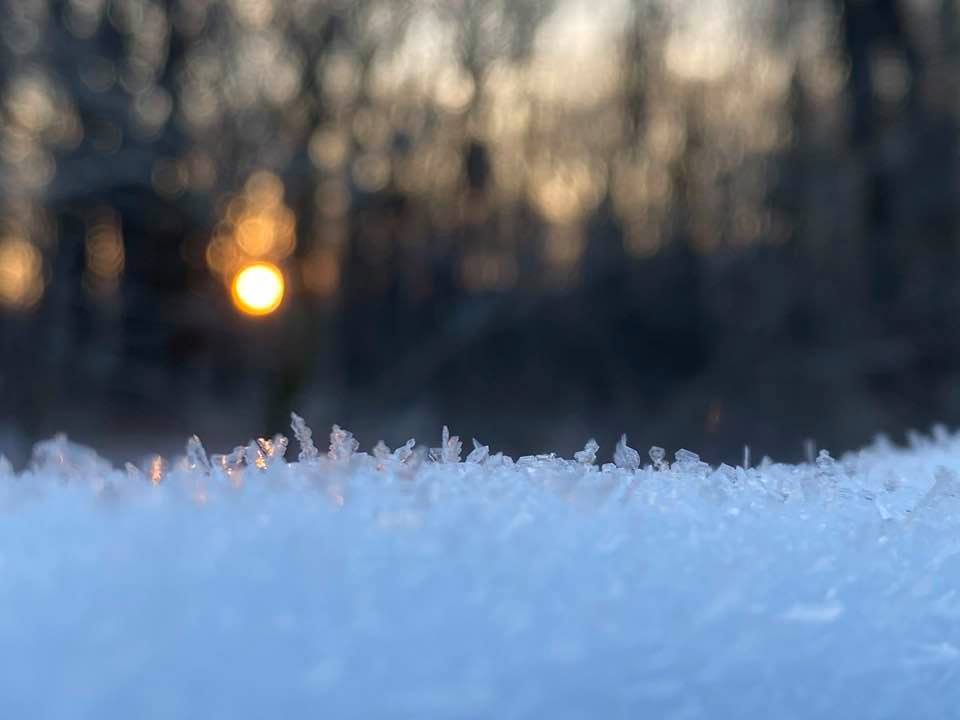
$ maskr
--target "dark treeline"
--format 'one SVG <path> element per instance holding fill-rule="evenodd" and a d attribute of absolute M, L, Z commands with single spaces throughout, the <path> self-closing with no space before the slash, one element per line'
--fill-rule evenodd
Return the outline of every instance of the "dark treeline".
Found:
<path fill-rule="evenodd" d="M 570 452 L 592 434 L 608 446 L 625 430 L 636 444 L 686 445 L 714 461 L 738 458 L 745 441 L 759 454 L 795 460 L 807 439 L 839 450 L 936 422 L 960 423 L 960 270 L 957 119 L 960 75 L 960 7 L 952 0 L 795 0 L 784 2 L 621 0 L 600 5 L 573 0 L 340 0 L 174 2 L 155 0 L 3 1 L 0 75 L 0 450 L 22 461 L 31 441 L 60 429 L 113 452 L 159 449 L 188 432 L 200 432 L 215 446 L 282 429 L 292 408 L 318 426 L 339 421 L 369 442 L 435 435 L 443 422 L 512 453 L 553 449 Z M 231 303 L 230 285 L 238 270 L 263 259 L 279 266 L 287 280 L 283 306 L 268 317 L 248 318 Z"/>

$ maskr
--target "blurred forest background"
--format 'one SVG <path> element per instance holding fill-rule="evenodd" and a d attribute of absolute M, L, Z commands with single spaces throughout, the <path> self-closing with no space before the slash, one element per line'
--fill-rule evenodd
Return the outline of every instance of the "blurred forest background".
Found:
<path fill-rule="evenodd" d="M 609 449 L 623 430 L 635 445 L 687 446 L 713 461 L 735 459 L 747 441 L 756 456 L 799 459 L 806 438 L 837 451 L 938 421 L 960 425 L 960 146 L 960 0 L 0 0 L 0 451 L 22 463 L 35 439 L 63 430 L 119 459 L 147 450 L 170 451 L 195 431 L 214 449 L 286 428 L 289 409 L 298 409 L 319 432 L 336 421 L 357 432 L 364 445 L 438 436 L 441 422 L 510 453 L 577 449 L 592 435 Z M 255 317 L 243 312 L 230 290 L 238 271 L 267 260 L 283 272 L 286 293 L 277 311 Z"/>

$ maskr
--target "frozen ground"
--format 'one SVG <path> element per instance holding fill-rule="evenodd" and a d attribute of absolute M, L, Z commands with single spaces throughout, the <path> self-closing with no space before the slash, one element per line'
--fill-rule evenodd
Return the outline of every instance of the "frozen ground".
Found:
<path fill-rule="evenodd" d="M 960 708 L 960 437 L 939 431 L 900 450 L 882 442 L 834 461 L 823 452 L 813 464 L 712 468 L 682 450 L 670 464 L 654 448 L 649 459 L 624 444 L 606 452 L 617 464 L 597 465 L 592 443 L 571 460 L 545 456 L 510 459 L 478 447 L 463 462 L 456 437 L 429 452 L 414 446 L 360 453 L 350 434 L 335 427 L 330 453 L 315 451 L 306 426 L 295 421 L 299 462 L 285 462 L 282 437 L 208 458 L 198 441 L 189 441 L 185 457 L 170 463 L 153 457 L 120 470 L 61 438 L 37 445 L 32 466 L 19 474 L 0 463 L 0 717 L 7 718 L 627 718 L 941 718 Z"/>

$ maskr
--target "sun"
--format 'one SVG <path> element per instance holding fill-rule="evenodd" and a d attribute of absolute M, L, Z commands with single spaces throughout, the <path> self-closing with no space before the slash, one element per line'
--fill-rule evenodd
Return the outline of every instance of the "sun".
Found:
<path fill-rule="evenodd" d="M 280 305 L 284 297 L 285 283 L 283 274 L 275 265 L 265 262 L 256 262 L 246 266 L 235 275 L 231 285 L 231 293 L 234 304 L 242 312 L 249 315 L 260 316 L 267 315 L 275 311 Z"/>

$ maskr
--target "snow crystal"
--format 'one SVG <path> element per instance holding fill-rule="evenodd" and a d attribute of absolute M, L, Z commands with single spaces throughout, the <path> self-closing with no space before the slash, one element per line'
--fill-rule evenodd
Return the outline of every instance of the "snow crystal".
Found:
<path fill-rule="evenodd" d="M 616 445 L 614 455 L 614 462 L 617 467 L 628 470 L 637 470 L 640 466 L 640 456 L 637 450 L 630 447 L 627 443 L 627 436 L 624 434 Z"/>
<path fill-rule="evenodd" d="M 246 462 L 247 446 L 237 446 L 231 452 L 224 454 L 215 454 L 211 456 L 211 465 L 219 469 L 228 475 L 241 469 L 244 462 Z M 156 472 L 152 472 L 152 481 L 159 482 L 163 471 L 159 465 L 163 460 L 157 455 L 152 461 L 152 465 L 158 465 Z"/>
<path fill-rule="evenodd" d="M 596 467 L 598 444 L 592 440 L 570 459 L 544 453 L 513 459 L 478 442 L 463 462 L 461 442 L 444 427 L 441 446 L 432 452 L 410 440 L 393 451 L 381 442 L 367 454 L 350 432 L 334 425 L 328 456 L 320 456 L 304 419 L 291 416 L 300 462 L 286 462 L 287 439 L 280 434 L 208 456 L 199 438 L 189 438 L 183 456 L 169 461 L 153 455 L 119 469 L 61 435 L 36 445 L 29 465 L 18 473 L 0 457 L 0 645 L 7 660 L 0 675 L 0 718 L 138 717 L 549 718 L 637 717 L 949 718 L 960 700 L 960 437 L 940 428 L 930 437 L 914 435 L 904 450 L 882 439 L 862 451 L 837 457 L 821 449 L 802 464 L 709 465 L 685 449 L 669 464 L 664 449 L 651 447 L 647 466 L 622 437 L 609 463 Z"/>
<path fill-rule="evenodd" d="M 593 465 L 596 460 L 597 453 L 599 449 L 599 445 L 592 437 L 585 445 L 583 450 L 575 453 L 574 458 L 576 462 L 586 465 Z"/>
<path fill-rule="evenodd" d="M 345 462 L 349 461 L 359 447 L 359 443 L 350 432 L 342 429 L 337 424 L 334 424 L 330 436 L 329 458 L 336 461 Z"/>
<path fill-rule="evenodd" d="M 304 419 L 296 413 L 292 411 L 291 416 L 291 427 L 295 439 L 301 448 L 298 459 L 302 463 L 314 461 L 319 457 L 319 452 L 314 443 L 312 437 L 312 431 L 306 423 Z"/>
<path fill-rule="evenodd" d="M 266 464 L 262 449 L 259 443 L 252 440 L 244 449 L 243 455 L 246 466 L 253 468 L 265 469 Z"/>
<path fill-rule="evenodd" d="M 675 454 L 675 462 L 678 470 L 682 472 L 692 472 L 706 469 L 706 464 L 701 462 L 699 455 L 691 451 L 684 449 L 680 449 Z"/>
<path fill-rule="evenodd" d="M 649 456 L 653 464 L 654 468 L 661 471 L 666 470 L 668 466 L 665 459 L 666 457 L 666 452 L 663 448 L 656 446 L 652 446 L 649 451 Z"/>
<path fill-rule="evenodd" d="M 256 441 L 266 465 L 270 465 L 283 460 L 288 446 L 288 440 L 283 434 L 276 434 L 272 439 L 260 438 Z"/>
<path fill-rule="evenodd" d="M 483 445 L 475 439 L 473 439 L 474 448 L 468 455 L 465 461 L 466 463 L 477 464 L 482 464 L 489 458 L 489 446 Z"/>
<path fill-rule="evenodd" d="M 443 463 L 458 463 L 460 459 L 462 444 L 458 436 L 450 436 L 448 427 L 445 424 L 442 429 L 441 446 L 438 448 L 431 448 L 430 453 L 430 458 L 436 462 Z"/>
<path fill-rule="evenodd" d="M 188 469 L 196 471 L 205 474 L 209 474 L 211 467 L 205 450 L 199 438 L 195 435 L 189 438 L 186 447 L 186 462 Z"/>
<path fill-rule="evenodd" d="M 379 462 L 378 467 L 388 460 L 393 458 L 390 448 L 384 441 L 380 440 L 373 448 L 373 455 Z"/>
<path fill-rule="evenodd" d="M 393 459 L 400 463 L 404 463 L 408 461 L 414 453 L 414 448 L 416 443 L 414 439 L 409 439 L 405 444 L 397 448 L 393 453 Z"/>

